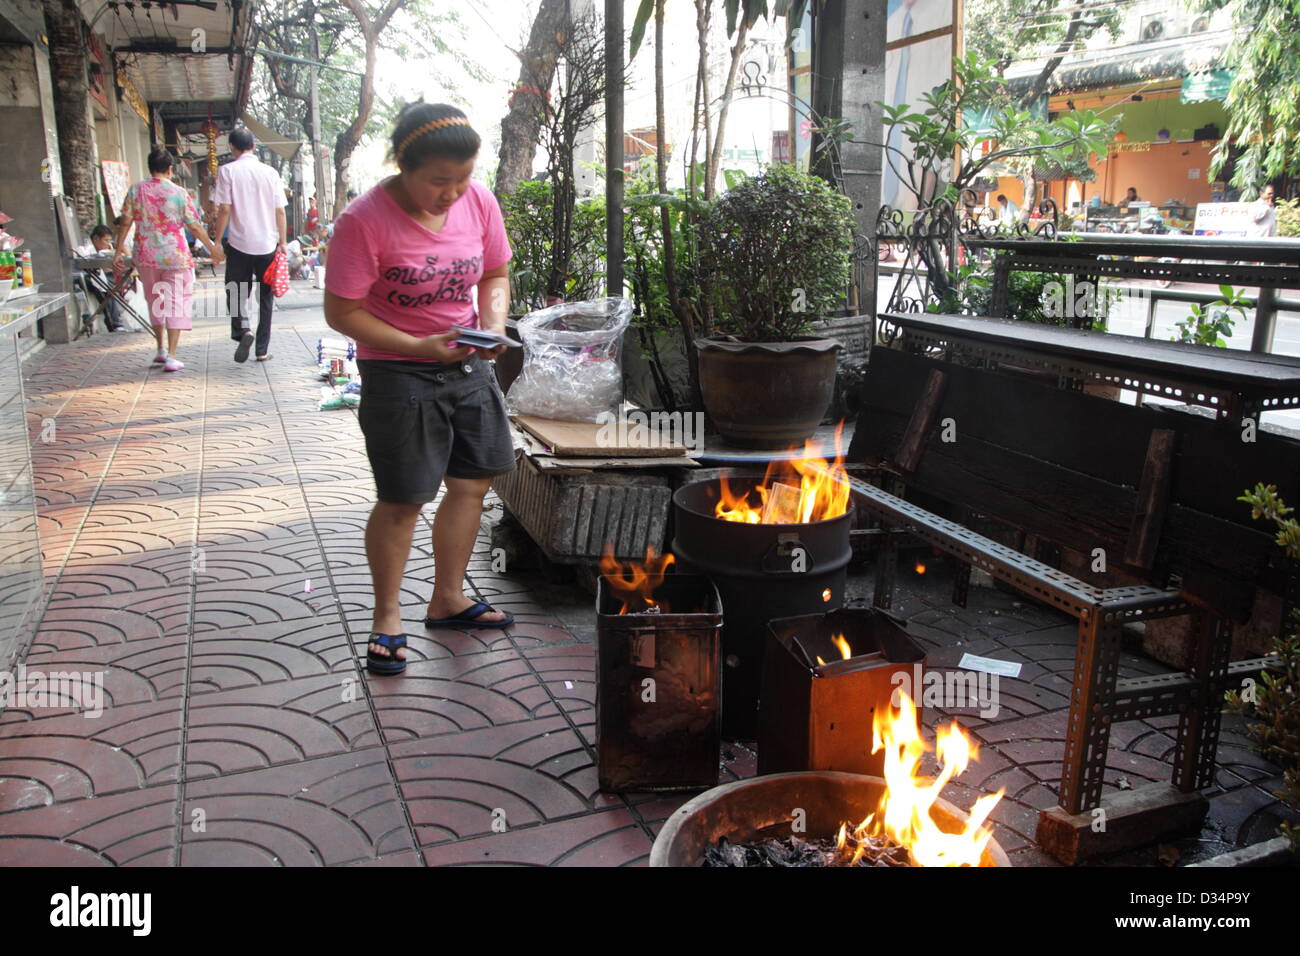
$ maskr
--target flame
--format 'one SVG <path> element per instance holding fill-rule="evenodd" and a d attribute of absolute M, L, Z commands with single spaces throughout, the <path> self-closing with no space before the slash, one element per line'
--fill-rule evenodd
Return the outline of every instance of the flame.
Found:
<path fill-rule="evenodd" d="M 850 645 L 842 633 L 832 636 L 831 641 L 840 652 L 842 659 L 847 660 L 852 659 L 853 653 Z"/>
<path fill-rule="evenodd" d="M 675 557 L 669 553 L 659 556 L 653 547 L 647 546 L 644 564 L 629 563 L 626 568 L 614 556 L 612 543 L 606 542 L 599 566 L 610 586 L 623 603 L 618 614 L 642 613 L 651 608 L 656 608 L 662 612 L 669 612 L 668 606 L 655 601 L 653 597 L 654 591 L 662 584 L 668 568 L 675 563 Z"/>
<path fill-rule="evenodd" d="M 1004 794 L 1004 789 L 977 799 L 960 834 L 942 831 L 931 815 L 931 809 L 948 782 L 963 771 L 976 756 L 977 748 L 955 722 L 938 730 L 935 749 L 943 768 L 933 781 L 919 776 L 917 770 L 927 747 L 920 735 L 914 702 L 900 691 L 900 706 L 895 714 L 892 707 L 877 712 L 873 725 L 873 753 L 885 751 L 884 777 L 887 785 L 876 813 L 870 815 L 851 832 L 857 844 L 854 862 L 865 852 L 865 840 L 883 836 L 907 849 L 912 862 L 919 866 L 977 866 L 993 832 L 984 823 Z M 847 827 L 841 827 L 836 850 L 847 853 L 850 835 Z"/>
<path fill-rule="evenodd" d="M 715 509 L 715 517 L 732 522 L 755 524 L 803 524 L 840 517 L 848 510 L 849 492 L 842 445 L 843 421 L 835 432 L 836 457 L 831 463 L 817 454 L 817 449 L 811 441 L 805 443 L 804 457 L 795 461 L 773 462 L 769 465 L 762 484 L 755 489 L 759 498 L 757 505 L 750 501 L 753 492 L 740 495 L 732 491 L 726 478 L 721 478 L 719 502 Z"/>

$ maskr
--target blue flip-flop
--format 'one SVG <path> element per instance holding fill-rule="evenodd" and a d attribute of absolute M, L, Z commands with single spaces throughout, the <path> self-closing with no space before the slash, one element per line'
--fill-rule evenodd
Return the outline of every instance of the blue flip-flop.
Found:
<path fill-rule="evenodd" d="M 426 619 L 423 625 L 427 628 L 496 629 L 503 629 L 513 624 L 515 620 L 513 615 L 507 614 L 503 620 L 497 621 L 485 621 L 479 620 L 483 614 L 497 610 L 488 604 L 478 601 L 471 607 L 450 618 L 437 620 L 430 618 Z"/>
<path fill-rule="evenodd" d="M 388 650 L 389 656 L 385 657 L 377 655 L 367 647 L 367 669 L 373 673 L 386 676 L 401 674 L 406 669 L 407 661 L 398 659 L 396 655 L 397 650 L 405 648 L 407 644 L 406 635 L 386 635 L 375 632 L 369 635 L 368 644 L 373 643 Z"/>

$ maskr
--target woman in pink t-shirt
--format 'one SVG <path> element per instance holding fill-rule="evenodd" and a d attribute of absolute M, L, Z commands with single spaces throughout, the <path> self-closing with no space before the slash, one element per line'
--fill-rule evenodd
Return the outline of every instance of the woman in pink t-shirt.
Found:
<path fill-rule="evenodd" d="M 401 584 L 421 506 L 434 501 L 445 484 L 433 526 L 436 581 L 424 622 L 428 628 L 505 628 L 514 618 L 464 594 L 464 575 L 480 526 L 483 502 L 492 477 L 514 469 L 514 452 L 503 399 L 492 368 L 474 349 L 456 345 L 459 328 L 480 328 L 504 334 L 509 295 L 507 263 L 512 256 L 498 202 L 487 188 L 471 180 L 481 141 L 462 111 L 447 105 L 415 103 L 401 111 L 390 141 L 399 172 L 350 203 L 335 223 L 326 273 L 325 319 L 333 329 L 356 340 L 362 385 L 359 419 L 379 498 L 368 521 L 365 544 L 376 596 L 367 660 L 372 673 L 395 674 L 405 670 L 406 644 L 400 609 Z M 484 354 L 493 359 L 504 346 Z"/>

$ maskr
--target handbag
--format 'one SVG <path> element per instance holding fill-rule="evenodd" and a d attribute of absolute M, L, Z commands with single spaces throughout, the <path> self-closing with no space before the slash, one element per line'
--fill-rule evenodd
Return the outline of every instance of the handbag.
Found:
<path fill-rule="evenodd" d="M 263 277 L 263 282 L 272 287 L 273 295 L 277 298 L 283 297 L 290 290 L 290 278 L 286 252 L 282 249 L 278 249 L 275 254 Z"/>

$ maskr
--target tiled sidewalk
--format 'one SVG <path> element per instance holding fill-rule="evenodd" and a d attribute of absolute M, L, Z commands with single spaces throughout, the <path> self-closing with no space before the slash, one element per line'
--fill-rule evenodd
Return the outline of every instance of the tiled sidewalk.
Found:
<path fill-rule="evenodd" d="M 182 343 L 186 371 L 171 376 L 148 364 L 153 352 L 144 334 L 107 336 L 42 351 L 25 365 L 32 430 L 54 418 L 57 440 L 34 446 L 44 559 L 52 596 L 26 663 L 29 668 L 105 672 L 107 710 L 92 720 L 70 710 L 0 713 L 0 865 L 33 864 L 456 864 L 623 865 L 644 863 L 658 825 L 687 795 L 603 795 L 594 770 L 593 615 L 589 599 L 546 586 L 533 576 L 493 573 L 483 537 L 469 572 L 476 593 L 519 619 L 509 631 L 427 633 L 420 625 L 433 568 L 427 533 L 419 533 L 403 591 L 411 664 L 402 678 L 371 678 L 363 670 L 371 594 L 361 539 L 373 492 L 354 412 L 317 412 L 318 386 L 310 377 L 314 341 L 325 329 L 318 309 L 281 312 L 270 363 L 235 365 L 223 320 L 204 320 Z M 964 651 L 1026 662 L 1022 681 L 1003 681 L 1003 714 L 993 723 L 961 717 L 984 743 L 980 760 L 948 794 L 967 807 L 980 788 L 1009 790 L 997 812 L 998 836 L 1018 864 L 1049 863 L 1031 843 L 1038 809 L 1054 805 L 1074 644 L 1072 626 L 1000 592 L 974 589 L 968 611 L 948 606 L 941 572 L 908 588 L 901 603 L 937 664 L 954 664 Z M 1251 751 L 1238 722 L 1227 719 L 1207 844 L 1217 849 L 1263 827 L 1274 806 L 1275 771 Z M 1169 777 L 1173 719 L 1118 727 L 1107 786 L 1136 785 Z M 753 753 L 732 744 L 723 750 L 723 780 L 753 773 Z M 1149 660 L 1126 657 L 1126 673 L 1157 671 Z"/>

